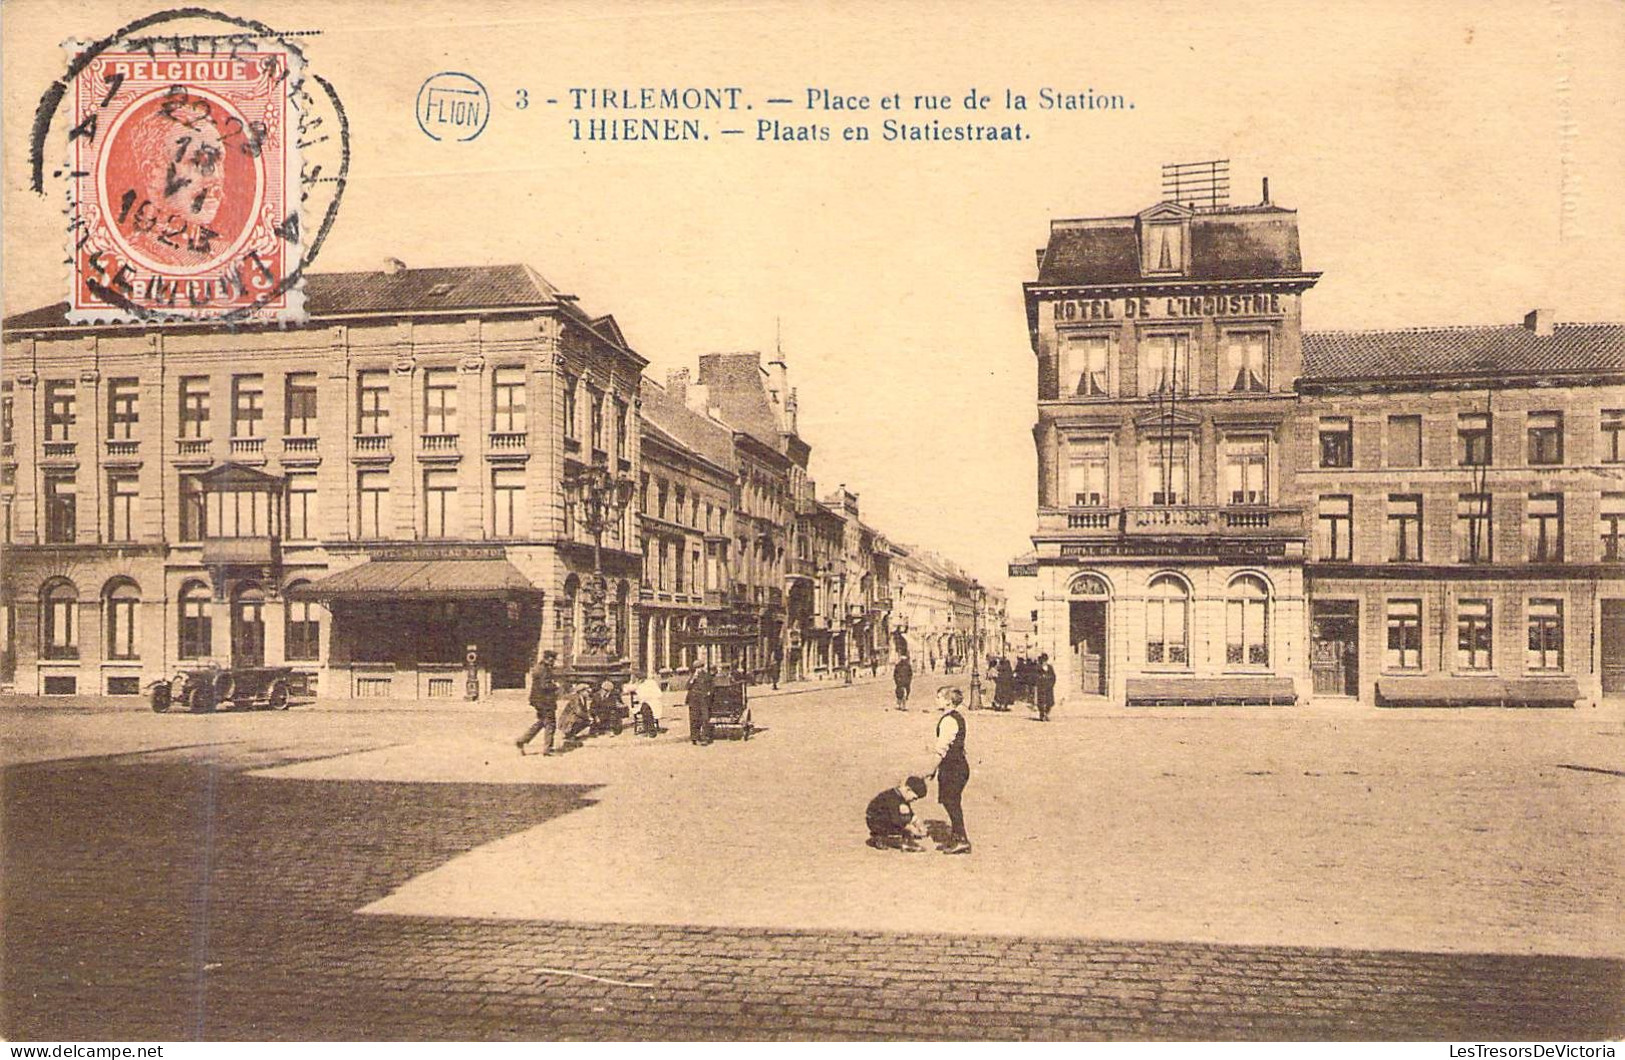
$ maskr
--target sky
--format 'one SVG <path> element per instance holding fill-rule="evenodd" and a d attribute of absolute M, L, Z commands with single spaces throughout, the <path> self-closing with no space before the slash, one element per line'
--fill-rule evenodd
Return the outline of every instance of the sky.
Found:
<path fill-rule="evenodd" d="M 1515 322 L 1538 304 L 1565 320 L 1625 320 L 1625 4 L 1571 0 L 1548 3 L 1170 3 L 798 5 L 771 3 L 220 3 L 220 9 L 312 35 L 301 38 L 311 67 L 333 83 L 352 121 L 352 179 L 317 270 L 374 269 L 393 256 L 413 266 L 527 262 L 594 313 L 612 313 L 657 378 L 708 351 L 770 349 L 782 341 L 821 492 L 843 483 L 860 494 L 863 517 L 896 539 L 937 549 L 998 586 L 1008 559 L 1026 550 L 1035 519 L 1035 375 L 1021 295 L 1053 218 L 1132 214 L 1159 200 L 1162 163 L 1229 158 L 1234 203 L 1256 202 L 1265 176 L 1275 203 L 1298 210 L 1304 265 L 1325 275 L 1303 303 L 1309 329 Z M 151 6 L 15 0 L 4 7 L 4 307 L 8 314 L 60 300 L 67 285 L 60 200 L 27 192 L 27 128 L 40 93 L 63 69 L 62 37 L 100 38 Z M 693 143 L 586 143 L 570 140 L 568 88 L 739 86 L 754 112 L 706 117 L 748 133 Z M 465 71 L 487 87 L 493 106 L 487 130 L 470 143 L 429 141 L 413 116 L 418 87 L 439 70 Z M 996 101 L 975 121 L 1022 122 L 1030 139 L 997 145 L 880 142 L 880 120 L 965 122 L 959 103 L 972 88 Z M 808 112 L 808 88 L 844 95 L 949 94 L 949 113 Z M 1006 87 L 1035 99 L 1042 88 L 1123 96 L 1133 109 L 1016 113 L 1000 109 Z M 785 122 L 829 124 L 827 142 L 763 142 L 748 134 L 766 111 Z M 844 143 L 839 129 L 858 120 L 878 131 L 869 143 Z"/>

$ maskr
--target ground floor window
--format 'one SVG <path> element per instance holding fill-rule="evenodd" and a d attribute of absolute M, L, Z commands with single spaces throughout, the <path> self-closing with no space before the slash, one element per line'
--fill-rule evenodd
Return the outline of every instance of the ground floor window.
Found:
<path fill-rule="evenodd" d="M 1487 600 L 1460 600 L 1457 609 L 1458 622 L 1457 667 L 1463 670 L 1488 670 L 1492 668 L 1492 613 L 1491 602 Z"/>
<path fill-rule="evenodd" d="M 78 659 L 77 624 L 78 597 L 76 588 L 68 581 L 60 580 L 48 585 L 42 595 L 42 610 L 44 657 L 48 659 Z"/>
<path fill-rule="evenodd" d="M 1232 666 L 1268 667 L 1270 661 L 1268 632 L 1269 620 L 1269 591 L 1262 579 L 1251 575 L 1243 575 L 1232 582 L 1226 605 L 1226 664 Z"/>
<path fill-rule="evenodd" d="M 1533 599 L 1529 601 L 1527 616 L 1528 630 L 1527 669 L 1533 671 L 1561 671 L 1563 667 L 1563 605 L 1560 599 Z"/>
<path fill-rule="evenodd" d="M 1406 600 L 1392 600 L 1388 602 L 1387 623 L 1387 648 L 1385 658 L 1385 667 L 1391 670 L 1421 670 L 1422 633 L 1420 600 Z"/>
<path fill-rule="evenodd" d="M 286 606 L 285 659 L 289 661 L 306 661 L 319 659 L 320 631 L 319 605 L 309 600 L 290 600 Z"/>
<path fill-rule="evenodd" d="M 1160 575 L 1151 581 L 1147 607 L 1146 663 L 1154 665 L 1185 666 L 1189 664 L 1188 634 L 1189 593 L 1183 582 L 1171 575 Z"/>
<path fill-rule="evenodd" d="M 191 583 L 183 589 L 180 599 L 179 636 L 179 657 L 184 658 L 198 658 L 210 655 L 212 651 L 212 625 L 209 610 L 210 594 L 207 588 L 200 583 Z"/>
<path fill-rule="evenodd" d="M 137 606 L 139 602 L 139 590 L 133 583 L 126 581 L 117 584 L 109 590 L 106 602 L 107 645 L 106 654 L 108 658 L 130 660 L 138 657 L 136 630 Z"/>

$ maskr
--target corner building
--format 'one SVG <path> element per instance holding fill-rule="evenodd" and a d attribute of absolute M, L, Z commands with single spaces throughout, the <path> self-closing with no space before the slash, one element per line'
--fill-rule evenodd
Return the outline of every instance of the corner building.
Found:
<path fill-rule="evenodd" d="M 1304 508 L 1293 488 L 1298 453 L 1293 441 L 1294 385 L 1302 366 L 1300 298 L 1319 278 L 1301 266 L 1296 212 L 1268 204 L 1203 210 L 1165 201 L 1133 216 L 1053 221 L 1047 246 L 1038 252 L 1038 280 L 1024 285 L 1031 344 L 1037 365 L 1038 528 L 1035 532 L 1039 645 L 1057 667 L 1057 695 L 1136 703 L 1293 702 L 1306 692 L 1304 567 L 1308 530 Z"/>
<path fill-rule="evenodd" d="M 308 276 L 309 323 L 293 328 L 68 324 L 61 304 L 7 319 L 0 375 L 4 436 L 0 457 L 0 619 L 18 693 L 138 695 L 144 684 L 190 665 L 289 665 L 306 691 L 339 697 L 462 698 L 472 668 L 478 695 L 523 688 L 539 649 L 553 646 L 568 660 L 584 648 L 583 591 L 594 570 L 592 542 L 570 504 L 572 482 L 593 465 L 635 482 L 640 467 L 636 410 L 643 358 L 630 349 L 610 316 L 592 318 L 526 265 L 412 270 L 393 260 L 381 271 Z M 612 632 L 624 657 L 640 566 L 635 511 L 628 510 L 603 535 Z"/>

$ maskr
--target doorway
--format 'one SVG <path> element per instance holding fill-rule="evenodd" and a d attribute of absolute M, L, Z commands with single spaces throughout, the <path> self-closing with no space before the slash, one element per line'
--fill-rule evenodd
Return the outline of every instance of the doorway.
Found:
<path fill-rule="evenodd" d="M 233 603 L 231 614 L 231 664 L 233 668 L 260 667 L 264 665 L 265 636 L 264 613 L 264 597 L 260 589 L 250 587 L 240 591 Z"/>
<path fill-rule="evenodd" d="M 1107 695 L 1108 679 L 1106 656 L 1107 634 L 1106 601 L 1073 601 L 1070 605 L 1069 643 L 1073 658 L 1073 671 L 1080 682 L 1078 686 L 1083 693 L 1091 695 Z"/>
<path fill-rule="evenodd" d="M 1601 603 L 1600 646 L 1600 662 L 1602 689 L 1603 695 L 1625 695 L 1625 599 L 1603 599 Z"/>
<path fill-rule="evenodd" d="M 1328 600 L 1315 602 L 1312 609 L 1311 638 L 1311 667 L 1314 695 L 1357 697 L 1359 693 L 1359 601 Z"/>

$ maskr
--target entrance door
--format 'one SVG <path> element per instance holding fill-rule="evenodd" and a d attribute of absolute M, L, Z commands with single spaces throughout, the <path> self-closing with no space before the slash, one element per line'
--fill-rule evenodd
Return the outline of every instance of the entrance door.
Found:
<path fill-rule="evenodd" d="M 1073 657 L 1073 671 L 1079 678 L 1081 691 L 1093 695 L 1107 695 L 1106 636 L 1106 601 L 1075 601 L 1070 604 L 1070 626 L 1069 641 Z"/>
<path fill-rule="evenodd" d="M 235 668 L 264 666 L 265 631 L 263 595 L 259 589 L 244 589 L 237 597 L 232 607 L 231 622 L 231 665 Z"/>
<path fill-rule="evenodd" d="M 1601 603 L 1600 653 L 1602 690 L 1605 695 L 1625 695 L 1625 599 L 1605 599 Z"/>
<path fill-rule="evenodd" d="M 1311 665 L 1314 695 L 1358 697 L 1359 688 L 1358 660 L 1359 656 L 1358 617 L 1358 601 L 1318 601 L 1312 606 Z"/>

